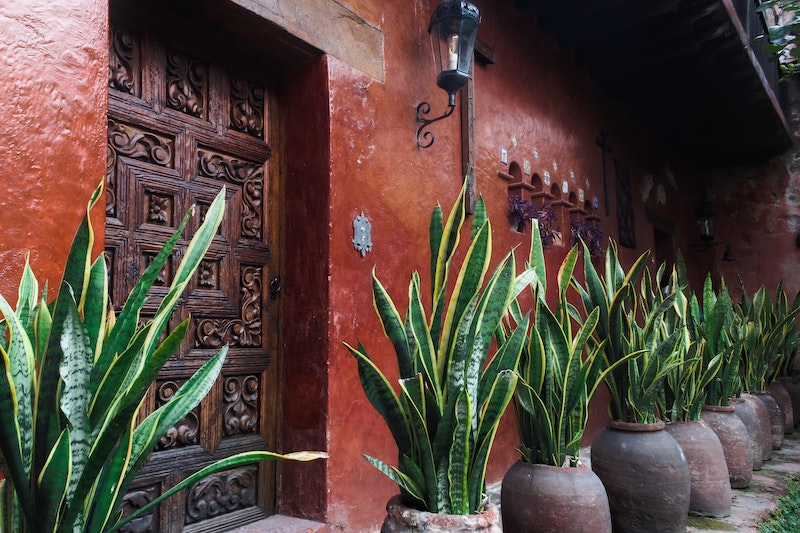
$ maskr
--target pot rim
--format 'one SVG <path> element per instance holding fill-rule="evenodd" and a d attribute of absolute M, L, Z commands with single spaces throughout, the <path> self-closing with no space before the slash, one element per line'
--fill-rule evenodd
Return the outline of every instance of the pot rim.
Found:
<path fill-rule="evenodd" d="M 705 411 L 718 412 L 735 412 L 734 406 L 730 405 L 726 406 L 708 405 L 704 405 L 701 409 Z M 730 401 L 732 399 L 729 399 L 729 403 Z"/>
<path fill-rule="evenodd" d="M 591 470 L 585 463 L 581 462 L 575 466 L 556 466 L 547 464 L 539 463 L 530 463 L 521 459 L 516 462 L 530 467 L 534 467 L 544 469 L 550 469 L 560 471 L 573 471 L 575 472 L 587 470 Z"/>
<path fill-rule="evenodd" d="M 653 432 L 662 430 L 666 427 L 666 423 L 660 420 L 654 423 L 641 423 L 618 421 L 610 421 L 607 426 L 612 430 L 632 432 Z"/>

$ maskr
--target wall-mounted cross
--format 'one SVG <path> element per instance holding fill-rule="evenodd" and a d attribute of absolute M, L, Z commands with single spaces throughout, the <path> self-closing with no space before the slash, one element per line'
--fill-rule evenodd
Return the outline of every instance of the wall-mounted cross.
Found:
<path fill-rule="evenodd" d="M 606 216 L 610 216 L 610 211 L 608 187 L 608 160 L 607 155 L 613 152 L 613 148 L 608 144 L 607 131 L 602 129 L 601 136 L 596 141 L 602 150 L 603 170 L 603 185 L 605 208 L 605 212 Z"/>

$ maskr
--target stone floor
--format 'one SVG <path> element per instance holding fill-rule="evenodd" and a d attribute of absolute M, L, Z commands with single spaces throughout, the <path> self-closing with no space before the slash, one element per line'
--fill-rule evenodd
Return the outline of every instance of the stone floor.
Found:
<path fill-rule="evenodd" d="M 710 519 L 690 517 L 688 533 L 696 533 L 726 531 L 747 532 L 753 533 L 757 532 L 758 523 L 776 506 L 775 500 L 785 494 L 789 479 L 795 474 L 800 474 L 800 428 L 792 434 L 785 436 L 781 450 L 773 450 L 772 457 L 762 465 L 761 470 L 755 472 L 750 486 L 746 489 L 733 489 L 732 515 L 723 519 Z M 279 515 L 274 515 L 262 521 L 235 529 L 233 533 L 327 533 L 333 530 L 325 524 Z M 500 486 L 497 484 L 489 488 L 490 497 L 495 501 L 499 501 Z"/>
<path fill-rule="evenodd" d="M 763 463 L 762 468 L 754 473 L 751 485 L 746 489 L 733 489 L 732 516 L 719 520 L 712 520 L 690 517 L 689 532 L 694 533 L 717 531 L 757 532 L 758 523 L 776 506 L 775 500 L 785 494 L 788 482 L 792 475 L 800 473 L 800 429 L 796 429 L 793 434 L 785 436 L 781 450 L 773 450 L 771 458 Z"/>

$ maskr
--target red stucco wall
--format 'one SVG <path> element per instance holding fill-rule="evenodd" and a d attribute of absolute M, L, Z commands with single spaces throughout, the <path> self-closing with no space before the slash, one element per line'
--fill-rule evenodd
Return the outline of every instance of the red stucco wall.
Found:
<path fill-rule="evenodd" d="M 443 111 L 447 95 L 437 87 L 427 24 L 436 0 L 415 1 L 412 8 L 376 10 L 368 0 L 350 0 L 344 3 L 383 31 L 386 75 L 383 85 L 335 60 L 330 60 L 331 162 L 330 231 L 328 451 L 328 522 L 352 532 L 376 528 L 385 515 L 385 502 L 398 488 L 359 456 L 364 452 L 396 465 L 396 449 L 382 419 L 374 412 L 360 388 L 355 362 L 340 343 L 361 341 L 382 368 L 396 368 L 391 344 L 384 338 L 371 301 L 370 274 L 373 265 L 402 314 L 407 306 L 407 286 L 412 271 L 417 269 L 428 286 L 427 226 L 432 208 L 439 201 L 449 210 L 461 184 L 460 123 L 456 115 L 432 126 L 437 140 L 429 149 L 416 148 L 414 106 L 423 99 L 431 102 L 434 113 Z M 522 166 L 525 158 L 531 162 L 533 172 L 549 171 L 558 183 L 567 178 L 571 193 L 583 187 L 587 198 L 602 196 L 602 158 L 595 140 L 606 127 L 616 156 L 632 168 L 638 249 L 620 252 L 629 265 L 643 249 L 653 245 L 653 226 L 645 219 L 645 206 L 674 222 L 678 230 L 692 230 L 692 213 L 702 193 L 686 185 L 696 177 L 669 157 L 660 143 L 605 96 L 563 50 L 558 49 L 552 36 L 537 29 L 530 11 L 521 17 L 511 1 L 477 2 L 484 18 L 478 36 L 496 51 L 496 64 L 475 67 L 476 190 L 485 197 L 493 225 L 495 263 L 515 245 L 520 268 L 526 256 L 529 236 L 513 232 L 507 220 L 507 185 L 497 174 L 509 168 L 499 162 L 500 147 L 508 148 L 510 160 Z M 500 480 L 507 467 L 517 459 L 515 429 L 509 412 L 498 437 L 488 475 L 490 483 Z M 362 258 L 352 247 L 353 219 L 363 211 L 372 223 L 373 251 Z M 616 237 L 615 199 L 611 199 L 611 216 L 600 215 L 604 234 Z M 555 247 L 546 253 L 553 277 L 567 249 Z M 589 435 L 603 428 L 605 405 L 596 405 Z M 652 175 L 653 186 L 645 197 L 642 186 L 646 174 Z M 669 183 L 667 168 L 677 175 L 675 188 Z M 657 186 L 663 188 L 664 204 L 656 201 Z M 614 179 L 608 183 L 613 196 Z"/>
<path fill-rule="evenodd" d="M 426 26 L 437 0 L 416 0 L 402 5 L 371 0 L 339 0 L 382 32 L 385 80 L 379 82 L 331 56 L 286 70 L 280 98 L 286 114 L 284 168 L 284 281 L 281 449 L 326 449 L 332 455 L 327 462 L 280 466 L 279 508 L 281 512 L 323 520 L 346 532 L 376 529 L 395 486 L 360 456 L 365 452 L 395 465 L 396 451 L 388 430 L 361 392 L 355 363 L 341 343 L 362 341 L 383 368 L 393 365 L 394 355 L 373 310 L 369 277 L 373 266 L 400 308 L 405 309 L 408 280 L 415 269 L 428 286 L 427 228 L 431 210 L 438 201 L 449 210 L 461 184 L 460 125 L 457 115 L 432 126 L 437 141 L 426 151 L 416 148 L 414 107 L 423 99 L 431 102 L 434 113 L 443 110 L 446 96 L 435 84 L 434 62 Z M 557 184 L 566 179 L 571 193 L 583 188 L 587 198 L 600 196 L 603 233 L 617 238 L 613 177 L 609 181 L 611 216 L 602 210 L 602 157 L 594 139 L 606 128 L 616 157 L 631 167 L 638 248 L 620 252 L 627 265 L 655 241 L 646 210 L 675 225 L 675 248 L 698 242 L 693 213 L 705 191 L 701 174 L 675 157 L 596 86 L 549 34 L 537 28 L 533 14 L 516 11 L 513 0 L 478 0 L 484 18 L 478 36 L 496 52 L 496 63 L 475 65 L 476 190 L 485 197 L 493 225 L 495 261 L 516 245 L 519 266 L 527 253 L 528 236 L 513 232 L 506 219 L 508 189 L 497 171 L 509 171 L 499 160 L 501 146 L 521 168 L 527 158 L 533 172 L 549 171 Z M 0 9 L 0 147 L 6 159 L 0 193 L 4 229 L 0 234 L 0 291 L 12 300 L 25 250 L 32 249 L 34 267 L 55 284 L 73 231 L 90 193 L 105 173 L 107 4 L 96 0 L 19 1 Z M 732 169 L 712 174 L 707 188 L 720 213 L 719 240 L 744 241 L 748 247 L 734 247 L 737 268 L 748 278 L 774 285 L 780 276 L 792 279 L 796 290 L 794 235 L 798 234 L 795 173 L 782 161 L 757 169 Z M 509 415 L 496 442 L 488 480 L 495 483 L 516 459 L 516 433 Z M 352 246 L 354 218 L 363 212 L 372 222 L 374 250 L 363 258 Z M 706 256 L 692 257 L 695 280 L 719 262 L 722 250 L 717 248 L 716 263 Z M 604 405 L 598 403 L 587 436 L 591 437 L 604 423 Z M 555 247 L 545 254 L 552 273 L 567 249 Z M 766 203 L 785 203 L 776 220 Z M 735 279 L 727 264 L 720 267 L 726 279 Z M 731 222 L 745 219 L 743 230 Z"/>
<path fill-rule="evenodd" d="M 0 210 L 2 217 L 0 236 L 0 292 L 12 302 L 16 301 L 16 289 L 26 250 L 31 250 L 31 263 L 41 282 L 49 278 L 51 289 L 57 287 L 66 253 L 91 193 L 105 176 L 105 139 L 107 63 L 107 3 L 96 0 L 55 0 L 51 2 L 21 0 L 4 3 L 0 13 L 0 151 L 3 155 L 3 175 L 0 181 Z M 101 242 L 103 213 L 99 211 L 94 223 Z"/>

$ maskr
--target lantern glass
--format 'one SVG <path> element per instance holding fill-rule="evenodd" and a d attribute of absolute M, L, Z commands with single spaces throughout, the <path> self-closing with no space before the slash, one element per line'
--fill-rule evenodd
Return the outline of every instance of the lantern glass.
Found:
<path fill-rule="evenodd" d="M 467 1 L 447 0 L 437 6 L 431 18 L 429 32 L 434 35 L 437 48 L 436 60 L 439 73 L 437 77 L 437 85 L 448 92 L 454 104 L 455 94 L 468 82 L 471 63 L 477 31 L 480 21 L 479 10 Z"/>
<path fill-rule="evenodd" d="M 695 214 L 699 227 L 701 239 L 705 241 L 713 241 L 715 237 L 715 220 L 717 216 L 717 211 L 708 200 L 704 200 L 701 205 L 696 211 Z"/>
<path fill-rule="evenodd" d="M 700 236 L 702 240 L 709 241 L 713 241 L 715 237 L 715 222 L 713 217 L 704 218 L 698 219 L 698 223 L 700 228 Z"/>

